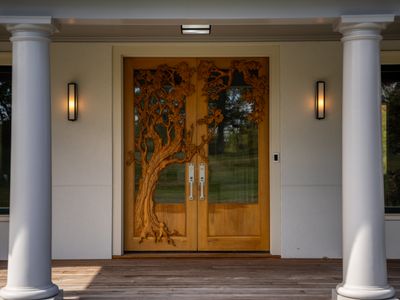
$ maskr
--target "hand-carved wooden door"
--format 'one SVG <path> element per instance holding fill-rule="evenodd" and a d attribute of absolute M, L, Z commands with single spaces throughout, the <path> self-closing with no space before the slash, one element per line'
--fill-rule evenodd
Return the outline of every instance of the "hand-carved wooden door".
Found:
<path fill-rule="evenodd" d="M 207 251 L 268 250 L 268 132 L 267 128 L 268 86 L 268 59 L 183 59 L 125 58 L 124 63 L 124 146 L 125 168 L 124 180 L 125 204 L 125 251 Z"/>

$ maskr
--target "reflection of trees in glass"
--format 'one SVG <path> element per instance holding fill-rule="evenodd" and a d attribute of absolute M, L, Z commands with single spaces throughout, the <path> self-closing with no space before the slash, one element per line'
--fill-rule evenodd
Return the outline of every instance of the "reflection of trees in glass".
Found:
<path fill-rule="evenodd" d="M 11 138 L 11 70 L 11 66 L 1 66 L 0 69 L 0 144 L 0 213 L 7 213 L 9 205 L 10 173 L 10 160 Z"/>
<path fill-rule="evenodd" d="M 0 81 L 0 124 L 11 120 L 11 78 L 7 79 L 4 79 Z"/>
<path fill-rule="evenodd" d="M 217 135 L 215 139 L 211 141 L 210 154 L 220 154 L 226 152 L 238 151 L 231 147 L 246 150 L 246 149 L 251 151 L 254 147 L 246 148 L 248 143 L 253 144 L 247 140 L 243 140 L 245 135 L 249 139 L 253 138 L 248 131 L 254 127 L 254 123 L 248 120 L 246 117 L 252 110 L 252 105 L 244 101 L 243 100 L 243 91 L 250 88 L 246 86 L 241 86 L 239 87 L 232 87 L 225 92 L 222 92 L 218 101 L 209 102 L 209 107 L 220 109 L 224 117 L 223 120 L 217 129 Z M 244 141 L 246 145 L 242 145 Z"/>
<path fill-rule="evenodd" d="M 382 109 L 383 135 L 383 152 L 386 157 L 384 157 L 385 177 L 385 207 L 400 207 L 400 125 L 399 121 L 400 111 L 400 69 L 397 70 L 397 78 L 392 76 L 396 72 L 391 72 L 389 78 L 386 78 L 385 73 L 381 74 L 383 80 L 382 87 L 383 105 Z"/>
<path fill-rule="evenodd" d="M 218 109 L 222 112 L 223 120 L 215 132 L 218 137 L 209 143 L 208 151 L 209 165 L 208 170 L 209 180 L 208 199 L 209 203 L 257 203 L 258 195 L 258 124 L 264 120 L 265 95 L 267 90 L 267 80 L 264 74 L 262 62 L 248 60 L 232 60 L 228 68 L 218 68 L 213 61 L 202 60 L 199 65 L 198 70 L 199 77 L 204 79 L 205 83 L 202 89 L 204 95 L 208 95 L 208 109 Z"/>
<path fill-rule="evenodd" d="M 247 117 L 253 110 L 252 104 L 245 101 L 243 96 L 251 87 L 243 84 L 243 79 L 242 77 L 237 86 L 232 86 L 226 91 L 220 93 L 218 101 L 209 101 L 209 107 L 220 109 L 225 117 L 217 129 L 217 137 L 209 143 L 209 178 L 210 182 L 209 191 L 209 203 L 257 203 L 258 195 L 258 134 L 257 125 Z"/>

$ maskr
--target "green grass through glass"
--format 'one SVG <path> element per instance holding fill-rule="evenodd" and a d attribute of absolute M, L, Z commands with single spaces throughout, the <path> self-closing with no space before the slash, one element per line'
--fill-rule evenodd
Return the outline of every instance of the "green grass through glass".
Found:
<path fill-rule="evenodd" d="M 231 87 L 227 92 L 222 92 L 217 101 L 209 101 L 209 109 L 217 108 L 221 110 L 224 117 L 223 121 L 218 127 L 216 133 L 216 137 L 210 142 L 208 155 L 209 161 L 209 192 L 208 199 L 209 203 L 224 203 L 247 204 L 253 204 L 258 202 L 258 126 L 248 119 L 247 116 L 252 110 L 252 106 L 243 99 L 243 95 L 249 87 L 243 84 L 243 85 Z"/>

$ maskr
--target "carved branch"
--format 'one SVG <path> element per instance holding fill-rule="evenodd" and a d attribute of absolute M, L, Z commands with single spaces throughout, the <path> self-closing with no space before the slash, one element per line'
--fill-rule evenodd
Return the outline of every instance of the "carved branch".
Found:
<path fill-rule="evenodd" d="M 225 69 L 219 68 L 211 61 L 204 60 L 199 63 L 198 74 L 205 83 L 203 87 L 203 94 L 207 96 L 210 101 L 218 101 L 220 93 L 225 92 L 232 86 L 232 82 L 235 72 L 238 72 L 242 74 L 245 82 L 250 88 L 244 91 L 243 99 L 248 103 L 252 105 L 252 111 L 247 116 L 248 119 L 258 124 L 263 120 L 265 108 L 265 94 L 267 91 L 267 77 L 261 75 L 262 68 L 262 64 L 256 61 L 240 60 L 234 60 L 229 68 Z"/>

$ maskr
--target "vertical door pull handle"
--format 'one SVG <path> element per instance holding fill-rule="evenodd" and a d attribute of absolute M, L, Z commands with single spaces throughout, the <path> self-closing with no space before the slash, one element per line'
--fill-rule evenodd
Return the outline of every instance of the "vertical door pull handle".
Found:
<path fill-rule="evenodd" d="M 193 200 L 193 190 L 194 178 L 195 172 L 194 168 L 194 163 L 189 163 L 188 168 L 188 173 L 189 191 L 189 200 Z"/>
<path fill-rule="evenodd" d="M 199 177 L 200 191 L 200 195 L 199 199 L 202 200 L 206 199 L 205 198 L 204 192 L 205 182 L 206 171 L 206 167 L 205 163 L 200 163 L 199 170 Z"/>

